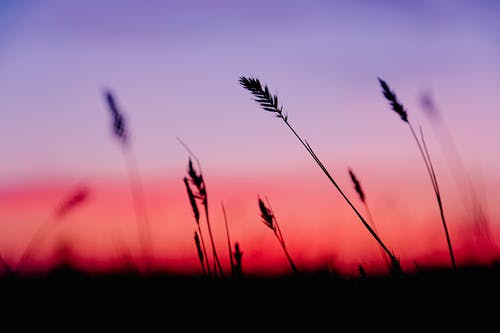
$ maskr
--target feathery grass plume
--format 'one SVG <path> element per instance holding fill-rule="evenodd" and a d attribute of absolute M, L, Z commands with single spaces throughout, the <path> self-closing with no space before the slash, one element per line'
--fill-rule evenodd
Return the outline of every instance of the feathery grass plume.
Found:
<path fill-rule="evenodd" d="M 382 88 L 383 94 L 385 97 L 390 103 L 393 110 L 394 111 L 400 116 L 403 121 L 409 123 L 407 113 L 401 103 L 398 101 L 396 96 L 394 92 L 392 92 L 386 82 L 380 78 L 378 78 L 379 81 Z"/>
<path fill-rule="evenodd" d="M 234 272 L 234 277 L 239 278 L 243 277 L 242 276 L 242 257 L 243 253 L 241 252 L 240 247 L 238 242 L 235 243 L 234 258 L 235 263 Z"/>
<path fill-rule="evenodd" d="M 16 267 L 17 271 L 25 267 L 31 258 L 35 249 L 40 246 L 44 238 L 50 231 L 54 224 L 58 222 L 68 215 L 72 211 L 82 204 L 88 199 L 90 191 L 87 187 L 79 187 L 61 202 L 55 210 L 39 227 L 27 245 L 20 258 Z"/>
<path fill-rule="evenodd" d="M 342 190 L 306 140 L 303 139 L 290 124 L 288 121 L 288 114 L 283 111 L 283 107 L 278 105 L 278 99 L 277 95 L 273 95 L 269 92 L 269 88 L 265 85 L 263 86 L 257 78 L 240 76 L 239 83 L 255 97 L 255 101 L 266 111 L 274 113 L 277 117 L 282 119 L 285 124 L 299 141 L 327 177 L 331 183 L 351 208 L 364 226 L 385 251 L 391 259 L 392 266 L 396 268 L 395 271 L 401 271 L 400 265 L 398 260 L 388 248 L 349 199 Z"/>
<path fill-rule="evenodd" d="M 354 186 L 355 190 L 358 194 L 362 203 L 366 203 L 365 199 L 365 195 L 362 189 L 361 185 L 359 181 L 356 177 L 352 170 L 349 167 L 348 171 Z"/>
<path fill-rule="evenodd" d="M 177 138 L 180 144 L 184 147 L 191 157 L 189 158 L 187 171 L 189 178 L 190 183 L 194 185 L 196 191 L 192 193 L 194 193 L 195 198 L 199 200 L 204 207 L 205 214 L 205 218 L 210 238 L 212 250 L 214 265 L 214 274 L 218 273 L 222 278 L 224 275 L 220 261 L 217 252 L 214 239 L 212 232 L 209 214 L 208 202 L 208 198 L 205 181 L 204 180 L 201 169 L 201 165 L 198 159 L 185 143 L 179 138 Z M 194 167 L 191 158 L 192 157 L 196 160 L 199 171 L 199 174 Z"/>
<path fill-rule="evenodd" d="M 234 264 L 233 255 L 231 247 L 230 235 L 229 230 L 227 216 L 225 208 L 223 203 L 221 201 L 221 208 L 223 213 L 225 224 L 226 233 L 227 237 L 227 241 L 229 256 L 231 269 L 231 273 L 233 274 L 234 277 L 234 271 L 235 267 Z"/>
<path fill-rule="evenodd" d="M 484 199 L 481 199 L 466 168 L 458 148 L 449 129 L 448 128 L 440 111 L 436 105 L 432 96 L 429 92 L 423 92 L 420 97 L 420 106 L 431 121 L 432 127 L 442 147 L 449 168 L 452 172 L 455 181 L 458 187 L 466 191 L 459 191 L 463 196 L 464 203 L 468 201 L 468 207 L 470 204 L 470 210 L 476 231 L 476 235 L 482 246 L 485 245 L 491 249 L 495 250 L 496 246 L 495 242 L 491 235 L 490 223 L 483 204 Z"/>
<path fill-rule="evenodd" d="M 434 119 L 440 122 L 442 121 L 441 115 L 435 104 L 433 99 L 430 93 L 422 93 L 422 94 L 419 101 L 422 108 L 429 117 L 429 118 Z"/>
<path fill-rule="evenodd" d="M 218 257 L 214 239 L 212 233 L 209 215 L 208 204 L 208 198 L 205 183 L 201 172 L 198 174 L 194 168 L 191 159 L 189 157 L 188 170 L 189 179 L 195 187 L 196 191 L 195 197 L 200 200 L 205 210 L 205 218 L 207 225 L 208 230 L 211 243 L 213 259 L 214 259 L 214 263 L 213 270 L 214 268 L 214 273 L 218 271 L 221 276 L 223 275 L 222 267 L 220 261 Z"/>
<path fill-rule="evenodd" d="M 360 182 L 357 178 L 353 171 L 349 167 L 348 169 L 349 174 L 354 186 L 355 190 L 359 196 L 360 200 L 364 206 L 366 213 L 368 217 L 368 221 L 375 232 L 379 234 L 372 215 L 367 202 L 365 194 L 363 190 Z M 389 268 L 392 269 L 390 259 L 381 247 L 379 246 L 380 253 L 384 261 Z"/>
<path fill-rule="evenodd" d="M 262 85 L 259 79 L 250 77 L 248 78 L 241 76 L 239 81 L 242 86 L 246 89 L 250 91 L 256 98 L 254 100 L 261 105 L 264 110 L 270 112 L 275 113 L 278 118 L 281 118 L 287 121 L 288 117 L 286 113 L 283 112 L 283 106 L 280 107 L 278 101 L 278 96 L 271 94 L 267 85 Z"/>
<path fill-rule="evenodd" d="M 260 197 L 258 197 L 258 204 L 262 221 L 265 225 L 271 229 L 278 240 L 285 254 L 294 273 L 297 274 L 299 273 L 286 247 L 285 241 L 281 231 L 278 223 L 269 203 L 269 201 L 267 207 Z"/>
<path fill-rule="evenodd" d="M 58 209 L 55 211 L 54 215 L 55 219 L 59 219 L 63 217 L 75 207 L 83 203 L 87 198 L 89 194 L 89 189 L 85 187 L 78 189 L 69 197 L 68 197 L 66 201 L 62 202 Z"/>
<path fill-rule="evenodd" d="M 138 232 L 138 236 L 147 271 L 151 268 L 152 246 L 152 241 L 149 226 L 144 193 L 137 163 L 132 150 L 129 144 L 129 135 L 126 126 L 125 118 L 123 114 L 120 110 L 114 97 L 110 90 L 105 90 L 104 95 L 107 105 L 112 117 L 112 130 L 114 135 L 121 144 L 126 163 L 126 167 L 131 189 L 134 208 Z"/>
<path fill-rule="evenodd" d="M 183 180 L 184 183 L 187 191 L 188 196 L 193 212 L 197 225 L 199 225 L 200 214 L 199 211 L 195 198 L 195 197 L 189 185 L 189 183 L 187 177 L 184 177 Z"/>
<path fill-rule="evenodd" d="M 200 239 L 197 232 L 195 230 L 194 235 L 194 239 L 197 250 L 197 252 L 201 267 L 202 267 L 203 274 L 206 275 L 207 272 L 206 271 L 204 263 L 204 253 L 201 246 L 200 241 Z"/>
<path fill-rule="evenodd" d="M 193 212 L 198 230 L 199 235 L 201 240 L 202 250 L 202 252 L 206 261 L 207 271 L 207 272 L 210 277 L 211 273 L 210 265 L 209 261 L 203 236 L 202 230 L 199 222 L 200 216 L 199 210 L 195 199 L 195 195 L 193 193 L 188 181 L 187 177 L 184 177 L 183 179 L 187 192 L 188 196 Z"/>
<path fill-rule="evenodd" d="M 447 226 L 442 203 L 441 195 L 437 179 L 428 150 L 425 144 L 423 132 L 420 126 L 421 139 L 419 140 L 411 123 L 408 119 L 407 114 L 402 105 L 396 98 L 396 96 L 390 89 L 386 82 L 380 78 L 377 78 L 382 88 L 383 95 L 390 103 L 393 110 L 400 115 L 403 120 L 407 123 L 414 139 L 418 147 L 425 164 L 427 172 L 430 178 L 439 208 L 442 223 L 446 238 L 451 261 L 454 271 L 456 268 L 455 260 L 452 245 Z"/>
<path fill-rule="evenodd" d="M 127 135 L 125 118 L 122 113 L 118 110 L 117 104 L 112 94 L 108 89 L 104 93 L 110 112 L 111 112 L 113 124 L 112 125 L 112 130 L 114 134 L 117 138 L 123 145 L 127 145 L 128 141 L 127 139 L 128 135 Z"/>
<path fill-rule="evenodd" d="M 267 226 L 274 231 L 275 229 L 274 221 L 274 217 L 270 209 L 271 208 L 266 207 L 263 201 L 259 198 L 258 202 L 259 206 L 260 214 L 261 214 L 262 222 Z"/>

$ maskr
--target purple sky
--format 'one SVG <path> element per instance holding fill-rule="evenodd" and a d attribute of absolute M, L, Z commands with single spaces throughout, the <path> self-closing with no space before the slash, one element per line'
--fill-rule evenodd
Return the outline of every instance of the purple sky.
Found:
<path fill-rule="evenodd" d="M 302 152 L 279 122 L 259 109 L 237 82 L 239 75 L 255 75 L 268 84 L 273 92 L 278 92 L 292 123 L 316 146 L 319 153 L 334 167 L 344 167 L 351 162 L 383 167 L 387 158 L 397 165 L 413 161 L 416 153 L 406 129 L 388 108 L 376 80 L 377 75 L 385 78 L 408 109 L 412 120 L 430 128 L 417 104 L 421 90 L 431 90 L 458 145 L 469 163 L 487 173 L 499 169 L 500 157 L 490 149 L 497 146 L 500 107 L 500 5 L 494 1 L 422 1 L 410 4 L 400 1 L 104 1 L 1 1 L 0 8 L 0 148 L 3 157 L 0 166 L 0 183 L 63 177 L 121 177 L 124 172 L 120 153 L 110 135 L 108 114 L 101 95 L 102 88 L 111 88 L 128 118 L 135 150 L 142 170 L 148 176 L 177 177 L 185 168 L 186 154 L 174 138 L 178 135 L 195 150 L 207 169 L 214 173 L 239 175 L 243 177 L 280 172 L 285 164 L 294 168 L 311 167 Z"/>

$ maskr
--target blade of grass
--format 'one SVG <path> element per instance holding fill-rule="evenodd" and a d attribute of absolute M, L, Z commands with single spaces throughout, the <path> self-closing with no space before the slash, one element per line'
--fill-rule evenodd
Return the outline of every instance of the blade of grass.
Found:
<path fill-rule="evenodd" d="M 206 267 L 208 275 L 209 276 L 213 275 L 211 273 L 210 265 L 207 253 L 204 239 L 200 223 L 199 224 L 200 215 L 198 207 L 196 202 L 195 197 L 189 184 L 187 177 L 184 177 L 183 179 L 187 192 L 188 196 L 192 209 L 195 220 L 198 230 L 199 237 L 201 241 L 202 248 L 202 252 L 204 259 L 206 262 Z"/>
<path fill-rule="evenodd" d="M 151 270 L 152 242 L 148 217 L 146 206 L 144 193 L 137 163 L 130 145 L 130 140 L 126 125 L 125 117 L 118 107 L 115 99 L 111 91 L 106 89 L 104 95 L 107 105 L 112 117 L 112 129 L 114 135 L 120 143 L 124 157 L 132 196 L 134 211 L 136 219 L 138 233 L 139 243 L 142 248 L 143 259 L 146 267 L 146 271 Z"/>
<path fill-rule="evenodd" d="M 225 224 L 226 233 L 227 237 L 227 242 L 229 254 L 231 268 L 231 272 L 234 276 L 234 271 L 235 267 L 234 264 L 233 255 L 231 247 L 230 235 L 229 230 L 227 216 L 225 208 L 223 203 L 221 201 L 221 208 L 223 213 Z"/>
<path fill-rule="evenodd" d="M 294 274 L 298 274 L 299 272 L 288 251 L 285 242 L 284 238 L 275 215 L 268 200 L 266 197 L 267 207 L 259 196 L 258 201 L 259 210 L 261 214 L 262 222 L 272 230 L 275 236 L 278 240 L 280 244 L 291 267 Z"/>
<path fill-rule="evenodd" d="M 373 217 L 366 198 L 365 194 L 363 190 L 360 182 L 357 178 L 353 171 L 349 167 L 348 170 L 349 174 L 354 186 L 355 190 L 359 196 L 360 200 L 364 206 L 368 219 L 368 221 L 376 233 L 379 234 Z M 391 269 L 390 259 L 384 251 L 379 245 L 378 248 L 383 259 L 387 266 Z"/>
<path fill-rule="evenodd" d="M 185 143 L 181 139 L 177 137 L 177 139 L 179 142 L 186 150 L 191 157 L 194 158 L 197 163 L 199 171 L 199 174 L 197 173 L 192 164 L 191 159 L 189 159 L 188 168 L 188 173 L 190 180 L 196 188 L 197 190 L 196 196 L 201 202 L 204 207 L 205 219 L 207 226 L 210 238 L 212 250 L 214 265 L 214 275 L 216 271 L 222 278 L 224 275 L 221 264 L 218 256 L 212 231 L 210 220 L 208 204 L 208 196 L 206 188 L 206 184 L 202 172 L 201 165 L 198 159 Z"/>
<path fill-rule="evenodd" d="M 271 95 L 267 86 L 263 86 L 259 80 L 251 77 L 249 78 L 241 76 L 239 80 L 241 85 L 256 97 L 255 101 L 260 104 L 262 108 L 266 111 L 274 113 L 277 117 L 281 119 L 311 156 L 329 180 L 330 182 L 340 194 L 354 212 L 364 226 L 372 236 L 380 245 L 391 259 L 391 263 L 395 272 L 400 272 L 401 268 L 398 260 L 394 255 L 387 247 L 377 234 L 371 227 L 355 206 L 345 194 L 310 146 L 295 130 L 288 121 L 288 116 L 278 104 L 278 100 L 277 95 Z"/>
<path fill-rule="evenodd" d="M 421 139 L 420 141 L 411 123 L 408 118 L 407 113 L 404 109 L 403 105 L 398 101 L 395 93 L 391 91 L 387 83 L 379 77 L 378 80 L 382 88 L 383 95 L 390 103 L 392 108 L 402 119 L 408 125 L 412 135 L 417 145 L 425 165 L 428 174 L 432 184 L 435 195 L 437 201 L 441 219 L 445 234 L 453 270 L 456 270 L 456 264 L 446 222 L 441 197 L 441 195 L 437 179 L 423 136 L 423 131 L 421 131 Z"/>

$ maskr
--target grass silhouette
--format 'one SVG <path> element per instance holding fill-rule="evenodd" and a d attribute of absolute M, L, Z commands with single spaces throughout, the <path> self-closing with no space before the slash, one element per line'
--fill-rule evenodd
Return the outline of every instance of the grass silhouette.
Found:
<path fill-rule="evenodd" d="M 348 172 L 356 193 L 364 207 L 368 220 L 364 217 L 334 179 L 308 142 L 299 135 L 288 119 L 288 115 L 280 104 L 277 94 L 272 94 L 268 87 L 255 78 L 242 76 L 238 82 L 254 96 L 256 101 L 264 111 L 272 113 L 284 122 L 287 127 L 299 141 L 355 214 L 376 242 L 382 256 L 390 268 L 392 274 L 401 277 L 402 270 L 399 261 L 394 254 L 381 239 L 368 205 L 366 195 L 360 181 L 353 171 L 348 167 Z M 196 225 L 193 238 L 199 263 L 203 277 L 224 277 L 224 272 L 217 251 L 210 220 L 207 189 L 199 161 L 186 144 L 178 138 L 178 140 L 189 154 L 186 175 L 182 178 Z M 112 133 L 123 149 L 132 193 L 139 238 L 145 260 L 152 258 L 150 235 L 144 195 L 137 166 L 130 145 L 130 138 L 124 115 L 119 109 L 115 99 L 110 91 L 105 91 L 104 95 L 112 120 Z M 458 271 L 443 208 L 442 197 L 434 167 L 422 127 L 416 132 L 408 117 L 408 113 L 385 81 L 378 77 L 384 97 L 389 101 L 391 108 L 408 126 L 420 152 L 432 184 L 438 205 L 443 228 L 445 233 L 453 271 Z M 89 191 L 85 186 L 73 192 L 61 202 L 48 219 L 42 223 L 24 250 L 17 265 L 12 271 L 4 258 L 0 256 L 0 265 L 8 274 L 17 278 L 24 268 L 28 268 L 31 259 L 54 226 L 56 222 L 63 220 L 65 216 L 87 200 Z M 299 271 L 288 250 L 279 224 L 269 202 L 258 197 L 258 206 L 261 220 L 275 235 L 288 261 L 293 275 L 301 277 L 307 276 L 306 269 Z M 234 243 L 234 250 L 231 241 L 229 225 L 225 205 L 220 203 L 224 220 L 231 274 L 236 278 L 243 278 L 242 259 L 243 255 L 239 242 Z M 364 263 L 357 266 L 358 277 L 367 280 L 372 277 L 367 275 Z M 207 229 L 210 238 L 211 252 L 207 250 L 202 229 Z M 427 268 L 423 270 L 417 262 L 413 261 L 418 273 L 423 275 L 433 271 Z M 128 271 L 131 276 L 144 273 L 139 270 Z M 70 267 L 68 269 L 77 275 L 83 273 Z M 202 215 L 204 215 L 206 226 L 201 226 Z M 320 276 L 321 272 L 313 272 L 310 276 Z M 153 272 L 148 270 L 149 273 L 164 274 L 158 271 Z M 219 281 L 224 279 L 205 279 L 212 281 Z M 151 276 L 143 276 L 146 280 Z M 203 206 L 202 213 L 199 205 Z"/>
<path fill-rule="evenodd" d="M 225 225 L 225 229 L 227 238 L 227 242 L 229 258 L 231 270 L 232 275 L 234 276 L 235 267 L 232 249 L 231 247 L 231 243 L 229 229 L 227 216 L 225 207 L 223 203 L 221 203 L 221 207 L 223 214 Z"/>
<path fill-rule="evenodd" d="M 291 267 L 292 271 L 296 274 L 300 273 L 299 272 L 290 255 L 288 251 L 286 246 L 285 241 L 280 228 L 275 215 L 269 203 L 265 204 L 259 196 L 258 200 L 258 204 L 261 218 L 263 223 L 272 230 L 277 239 L 280 244 Z"/>
<path fill-rule="evenodd" d="M 378 80 L 381 86 L 383 95 L 390 103 L 391 107 L 401 118 L 404 122 L 408 124 L 410 130 L 413 137 L 414 138 L 425 164 L 427 171 L 432 183 L 433 188 L 438 205 L 441 219 L 448 247 L 451 262 L 453 269 L 456 269 L 456 264 L 451 241 L 445 217 L 441 194 L 435 171 L 431 159 L 427 146 L 425 142 L 422 128 L 420 126 L 420 140 L 418 137 L 414 129 L 402 104 L 398 101 L 394 92 L 392 92 L 386 82 L 380 78 Z"/>
<path fill-rule="evenodd" d="M 210 264 L 208 260 L 208 257 L 202 231 L 200 224 L 200 215 L 195 196 L 192 190 L 187 177 L 182 178 L 187 191 L 188 196 L 192 209 L 195 220 L 198 230 L 198 232 L 195 231 L 195 242 L 198 252 L 198 257 L 200 258 L 203 270 L 203 272 L 211 276 L 211 271 Z M 203 257 L 206 262 L 206 267 L 203 261 Z M 201 247 L 200 244 L 200 239 L 201 241 Z"/>
<path fill-rule="evenodd" d="M 327 177 L 331 183 L 340 194 L 359 219 L 363 225 L 383 249 L 391 259 L 391 263 L 394 272 L 401 272 L 400 262 L 388 248 L 346 195 L 323 164 L 307 141 L 303 139 L 291 125 L 288 121 L 288 116 L 284 111 L 282 106 L 279 106 L 278 100 L 278 96 L 271 94 L 267 85 L 262 85 L 259 79 L 241 76 L 239 80 L 241 86 L 255 96 L 255 101 L 266 111 L 273 113 L 277 118 L 281 119 L 299 141 Z"/>
<path fill-rule="evenodd" d="M 360 200 L 364 206 L 366 213 L 368 217 L 368 221 L 373 229 L 377 234 L 379 233 L 376 226 L 375 222 L 368 204 L 366 200 L 366 197 L 360 182 L 352 170 L 349 167 L 348 171 L 356 192 L 359 196 Z M 379 245 L 379 250 L 384 261 L 389 268 L 389 269 L 393 269 L 390 263 L 390 259 L 381 247 Z"/>
<path fill-rule="evenodd" d="M 203 273 L 205 276 L 207 273 L 207 271 L 205 267 L 204 259 L 206 256 L 200 244 L 200 239 L 197 232 L 195 230 L 194 234 L 194 238 L 195 244 L 197 251 L 198 256 Z"/>
<path fill-rule="evenodd" d="M 201 165 L 198 159 L 185 143 L 179 138 L 177 139 L 190 155 L 188 163 L 188 170 L 187 170 L 189 182 L 187 188 L 190 188 L 190 184 L 195 188 L 196 192 L 193 191 L 194 195 L 193 196 L 196 200 L 200 201 L 204 209 L 206 222 L 211 244 L 213 259 L 213 269 L 214 275 L 224 276 L 224 274 L 220 260 L 218 256 L 216 247 L 212 231 L 209 214 L 208 201 L 208 196 L 205 181 L 201 169 Z M 191 156 L 196 160 L 199 172 L 195 170 L 195 169 L 191 160 Z M 200 230 L 199 228 L 201 238 L 201 227 Z M 191 202 L 191 196 L 190 199 Z"/>
<path fill-rule="evenodd" d="M 132 194 L 133 205 L 136 218 L 139 241 L 142 247 L 142 253 L 146 272 L 151 271 L 152 247 L 152 242 L 148 217 L 147 214 L 145 198 L 139 171 L 133 151 L 130 145 L 130 136 L 126 126 L 125 117 L 118 107 L 116 100 L 110 90 L 105 90 L 104 95 L 107 105 L 112 117 L 112 131 L 114 135 L 119 142 L 123 152 L 125 159 L 126 168 Z"/>
<path fill-rule="evenodd" d="M 475 226 L 476 233 L 483 246 L 487 246 L 496 250 L 496 245 L 491 235 L 490 221 L 483 203 L 485 200 L 478 192 L 475 187 L 462 157 L 450 131 L 439 109 L 436 105 L 430 93 L 422 93 L 419 99 L 420 105 L 424 112 L 431 122 L 432 127 L 442 146 L 442 150 L 446 159 L 449 168 L 458 187 L 464 198 L 464 204 L 470 207 Z"/>
<path fill-rule="evenodd" d="M 41 223 L 39 227 L 25 248 L 16 267 L 16 271 L 20 271 L 26 268 L 30 261 L 35 250 L 40 247 L 44 239 L 54 226 L 54 224 L 59 222 L 68 214 L 77 207 L 84 203 L 87 199 L 90 192 L 87 187 L 80 187 L 73 191 L 68 197 L 64 199 L 53 213 L 45 221 Z"/>

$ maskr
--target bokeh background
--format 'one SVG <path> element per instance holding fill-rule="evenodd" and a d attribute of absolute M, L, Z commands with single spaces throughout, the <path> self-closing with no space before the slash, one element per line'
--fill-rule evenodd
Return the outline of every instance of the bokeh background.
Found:
<path fill-rule="evenodd" d="M 346 170 L 350 166 L 360 178 L 380 234 L 410 271 L 416 259 L 420 265 L 449 265 L 447 248 L 431 184 L 408 128 L 389 107 L 381 93 L 376 77 L 384 77 L 406 108 L 413 124 L 423 126 L 436 169 L 458 263 L 492 261 L 497 255 L 496 244 L 500 223 L 499 195 L 500 51 L 500 4 L 495 1 L 146 1 L 0 1 L 0 252 L 6 261 L 15 264 L 36 230 L 70 192 L 82 184 L 90 188 L 89 200 L 58 223 L 45 238 L 32 262 L 40 268 L 51 267 L 55 253 L 65 252 L 78 267 L 99 271 L 117 267 L 138 254 L 137 232 L 123 154 L 111 131 L 111 120 L 102 92 L 111 88 L 126 118 L 132 146 L 145 190 L 156 262 L 172 272 L 195 272 L 199 270 L 193 239 L 195 225 L 182 181 L 186 171 L 188 154 L 175 138 L 183 139 L 200 159 L 207 184 L 215 235 L 225 268 L 228 262 L 220 202 L 225 203 L 233 242 L 238 241 L 242 247 L 244 271 L 264 274 L 288 271 L 288 264 L 271 232 L 260 221 L 256 196 L 268 196 L 280 224 L 291 254 L 301 269 L 327 267 L 353 273 L 359 264 L 374 270 L 384 265 L 376 244 L 281 121 L 263 111 L 238 84 L 239 75 L 258 77 L 279 95 L 290 121 L 311 144 L 345 191 L 359 204 Z M 461 160 L 462 177 L 458 182 L 449 159 L 450 146 L 442 142 L 444 130 L 452 139 Z M 427 117 L 419 101 L 423 93 L 432 96 L 443 121 Z M 483 219 L 472 209 L 471 190 L 482 205 Z"/>

